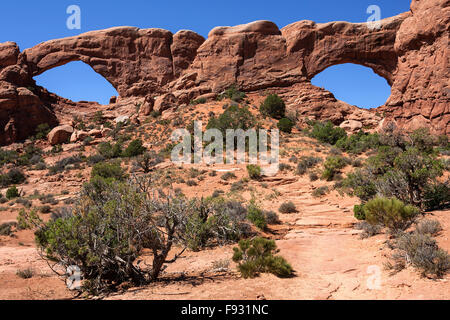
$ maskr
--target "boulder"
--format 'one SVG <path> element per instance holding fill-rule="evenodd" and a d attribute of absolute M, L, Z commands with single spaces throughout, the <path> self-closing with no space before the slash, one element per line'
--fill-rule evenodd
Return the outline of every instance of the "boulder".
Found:
<path fill-rule="evenodd" d="M 57 145 L 62 144 L 68 142 L 72 135 L 74 131 L 73 127 L 69 125 L 64 125 L 53 128 L 48 135 L 48 141 L 49 141 L 51 145 Z"/>

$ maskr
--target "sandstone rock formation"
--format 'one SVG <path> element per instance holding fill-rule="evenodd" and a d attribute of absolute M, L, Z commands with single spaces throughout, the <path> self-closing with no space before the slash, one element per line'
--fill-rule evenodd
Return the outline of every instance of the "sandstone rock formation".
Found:
<path fill-rule="evenodd" d="M 347 120 L 356 120 L 367 126 L 376 126 L 385 117 L 384 124 L 393 121 L 405 129 L 413 129 L 419 126 L 429 126 L 434 133 L 450 134 L 448 43 L 450 21 L 450 0 L 412 0 L 411 11 L 381 21 L 381 29 L 372 29 L 365 23 L 334 22 L 319 24 L 309 21 L 300 21 L 279 29 L 273 22 L 261 21 L 233 27 L 217 27 L 210 32 L 207 40 L 192 31 L 183 30 L 175 34 L 161 29 L 140 29 L 132 27 L 120 27 L 99 31 L 93 31 L 74 37 L 45 42 L 20 53 L 16 44 L 9 42 L 0 44 L 0 145 L 26 138 L 39 123 L 46 122 L 53 126 L 57 124 L 54 108 L 68 102 L 37 87 L 32 78 L 52 68 L 77 60 L 85 62 L 110 82 L 120 94 L 120 98 L 139 97 L 147 98 L 141 114 L 148 115 L 152 110 L 163 111 L 201 96 L 219 93 L 235 83 L 243 91 L 275 92 L 282 95 L 291 111 L 296 112 L 300 121 L 306 118 L 329 119 L 338 125 Z M 392 85 L 392 93 L 386 104 L 374 111 L 363 110 L 337 100 L 330 92 L 312 85 L 311 79 L 326 68 L 341 63 L 356 63 L 370 68 Z"/>
<path fill-rule="evenodd" d="M 62 125 L 64 126 L 59 126 L 52 129 L 48 135 L 48 139 L 51 145 L 56 145 L 68 142 L 74 132 L 74 128 L 72 126 L 68 125 Z"/>

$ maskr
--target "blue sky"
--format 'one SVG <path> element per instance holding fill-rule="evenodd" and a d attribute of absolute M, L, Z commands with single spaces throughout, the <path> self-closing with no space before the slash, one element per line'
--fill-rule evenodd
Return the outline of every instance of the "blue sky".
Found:
<path fill-rule="evenodd" d="M 181 29 L 188 29 L 196 31 L 205 37 L 213 27 L 217 26 L 242 24 L 257 20 L 272 20 L 281 28 L 293 22 L 306 19 L 318 22 L 338 21 L 365 22 L 370 15 L 365 12 L 369 5 L 378 5 L 381 9 L 382 18 L 392 16 L 409 10 L 410 0 L 283 0 L 274 1 L 254 0 L 233 0 L 221 1 L 205 0 L 179 1 L 129 0 L 125 1 L 81 0 L 62 0 L 46 1 L 25 0 L 21 1 L 2 1 L 0 9 L 0 42 L 11 41 L 17 42 L 22 50 L 48 40 L 76 35 L 84 32 L 118 26 L 136 26 L 142 28 L 159 27 L 175 32 Z M 371 69 L 349 64 L 329 68 L 313 78 L 313 84 L 324 87 L 334 93 L 337 98 L 362 107 L 373 107 L 383 104 L 391 92 L 385 80 L 374 74 Z M 74 62 L 67 65 L 53 69 L 36 78 L 37 83 L 64 97 L 76 100 L 87 100 L 107 103 L 110 96 L 117 94 L 112 86 L 88 66 L 80 62 Z M 81 9 L 81 30 L 70 30 L 65 26 L 68 15 L 65 11 L 69 5 L 78 5 Z"/>

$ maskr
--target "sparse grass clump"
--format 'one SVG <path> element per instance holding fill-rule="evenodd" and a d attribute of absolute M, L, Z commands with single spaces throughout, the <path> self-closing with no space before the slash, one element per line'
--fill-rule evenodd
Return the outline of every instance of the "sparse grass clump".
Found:
<path fill-rule="evenodd" d="M 259 237 L 249 240 L 241 240 L 238 247 L 233 248 L 234 253 L 232 258 L 234 262 L 239 263 L 238 268 L 239 271 L 244 278 L 255 278 L 261 273 L 271 273 L 279 277 L 290 277 L 293 273 L 293 269 L 289 263 L 281 256 L 275 256 L 278 252 L 275 241 L 266 239 Z"/>

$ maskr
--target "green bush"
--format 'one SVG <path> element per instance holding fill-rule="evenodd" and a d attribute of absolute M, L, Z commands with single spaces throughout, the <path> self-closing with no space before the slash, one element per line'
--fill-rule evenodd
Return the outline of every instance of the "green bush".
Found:
<path fill-rule="evenodd" d="M 123 154 L 124 157 L 133 157 L 138 156 L 142 154 L 146 151 L 146 149 L 143 145 L 143 142 L 139 139 L 135 140 L 133 140 L 124 151 Z"/>
<path fill-rule="evenodd" d="M 263 211 L 259 207 L 254 204 L 250 204 L 247 209 L 247 219 L 251 222 L 258 228 L 264 231 L 267 227 L 267 223 L 266 218 Z"/>
<path fill-rule="evenodd" d="M 97 146 L 97 150 L 100 155 L 107 159 L 111 159 L 121 157 L 122 153 L 122 145 L 121 143 L 117 143 L 113 145 L 112 145 L 108 142 L 102 142 Z"/>
<path fill-rule="evenodd" d="M 112 163 L 103 162 L 99 163 L 98 163 L 93 166 L 91 174 L 91 178 L 99 177 L 105 179 L 114 179 L 119 181 L 123 181 L 126 177 L 126 175 L 120 164 L 116 162 Z"/>
<path fill-rule="evenodd" d="M 294 122 L 291 120 L 287 118 L 283 118 L 281 119 L 280 119 L 277 125 L 278 129 L 283 132 L 287 133 L 291 133 L 294 126 Z"/>
<path fill-rule="evenodd" d="M 253 278 L 257 276 L 261 273 L 271 273 L 279 277 L 288 277 L 293 275 L 293 269 L 289 263 L 281 256 L 275 256 L 278 251 L 275 241 L 266 239 L 259 237 L 249 240 L 241 240 L 238 247 L 233 248 L 234 252 L 232 260 L 238 264 L 238 270 L 244 278 Z"/>
<path fill-rule="evenodd" d="M 324 170 L 322 175 L 323 179 L 328 180 L 326 181 L 331 181 L 335 178 L 336 174 L 340 173 L 340 170 L 344 168 L 347 164 L 346 160 L 343 157 L 339 156 L 329 156 L 326 160 L 324 164 Z"/>
<path fill-rule="evenodd" d="M 7 189 L 5 197 L 9 200 L 20 197 L 20 193 L 16 186 L 13 186 Z"/>
<path fill-rule="evenodd" d="M 48 124 L 47 123 L 43 123 L 38 125 L 35 130 L 35 137 L 37 140 L 41 140 L 46 139 L 49 132 L 50 132 L 50 128 Z"/>
<path fill-rule="evenodd" d="M 58 262 L 65 268 L 75 265 L 80 268 L 83 281 L 81 290 L 94 294 L 100 294 L 114 290 L 124 282 L 134 285 L 142 285 L 156 280 L 168 261 L 167 256 L 177 244 L 181 246 L 185 245 L 183 233 L 191 207 L 187 199 L 165 195 L 157 196 L 146 192 L 152 185 L 148 179 L 137 182 L 103 184 L 101 191 L 87 183 L 83 188 L 79 200 L 71 211 L 55 217 L 48 222 L 44 222 L 32 212 L 23 214 L 22 219 L 24 224 L 35 229 L 36 242 L 39 249 L 48 260 Z M 151 265 L 135 263 L 145 249 L 153 254 Z M 176 254 L 174 260 L 180 255 Z"/>
<path fill-rule="evenodd" d="M 279 96 L 275 94 L 270 94 L 272 95 L 268 95 L 260 107 L 260 111 L 263 116 L 266 116 L 271 117 L 276 119 L 280 119 L 284 117 L 286 112 L 286 107 L 284 102 Z"/>
<path fill-rule="evenodd" d="M 312 126 L 309 133 L 310 136 L 322 142 L 327 143 L 333 145 L 337 143 L 337 141 L 347 136 L 345 130 L 339 127 L 336 127 L 329 121 L 325 122 L 309 122 Z"/>
<path fill-rule="evenodd" d="M 450 193 L 449 180 L 445 183 L 434 183 L 426 186 L 424 190 L 424 205 L 426 210 L 436 210 L 440 209 L 442 210 L 450 208 Z"/>
<path fill-rule="evenodd" d="M 249 235 L 249 226 L 245 221 L 247 210 L 240 202 L 227 200 L 220 197 L 199 200 L 195 199 L 191 201 L 192 209 L 188 214 L 187 223 L 183 231 L 188 247 L 195 252 L 207 246 L 211 247 L 237 241 L 243 237 Z"/>
<path fill-rule="evenodd" d="M 211 117 L 207 125 L 206 129 L 216 129 L 220 130 L 224 137 L 225 140 L 226 136 L 226 131 L 229 129 L 238 130 L 236 129 L 241 129 L 245 131 L 249 129 L 254 128 L 256 124 L 256 119 L 252 114 L 247 107 L 241 107 L 237 105 L 232 105 L 225 110 L 218 118 L 214 117 Z"/>
<path fill-rule="evenodd" d="M 218 100 L 223 100 L 221 99 L 227 98 L 232 100 L 236 102 L 239 102 L 243 100 L 246 96 L 246 94 L 245 93 L 238 90 L 236 86 L 237 85 L 232 85 L 232 86 L 225 90 L 224 93 L 223 93 L 218 96 Z"/>
<path fill-rule="evenodd" d="M 406 205 L 400 200 L 393 198 L 390 199 L 386 198 L 376 198 L 367 202 L 364 206 L 364 212 L 366 221 L 372 224 L 380 224 L 393 230 L 405 230 L 411 225 L 420 212 L 417 208 L 411 205 Z"/>
<path fill-rule="evenodd" d="M 355 218 L 358 220 L 365 220 L 366 218 L 364 210 L 364 205 L 355 205 L 353 210 Z"/>
<path fill-rule="evenodd" d="M 249 164 L 251 165 L 247 165 L 247 171 L 250 179 L 254 180 L 258 180 L 261 179 L 262 175 L 261 167 L 257 165 L 255 165 Z"/>
<path fill-rule="evenodd" d="M 337 147 L 347 152 L 355 154 L 359 154 L 371 149 L 375 150 L 380 146 L 379 136 L 376 132 L 375 134 L 366 133 L 362 130 L 357 133 L 349 136 L 344 136 L 337 141 L 336 144 Z"/>

